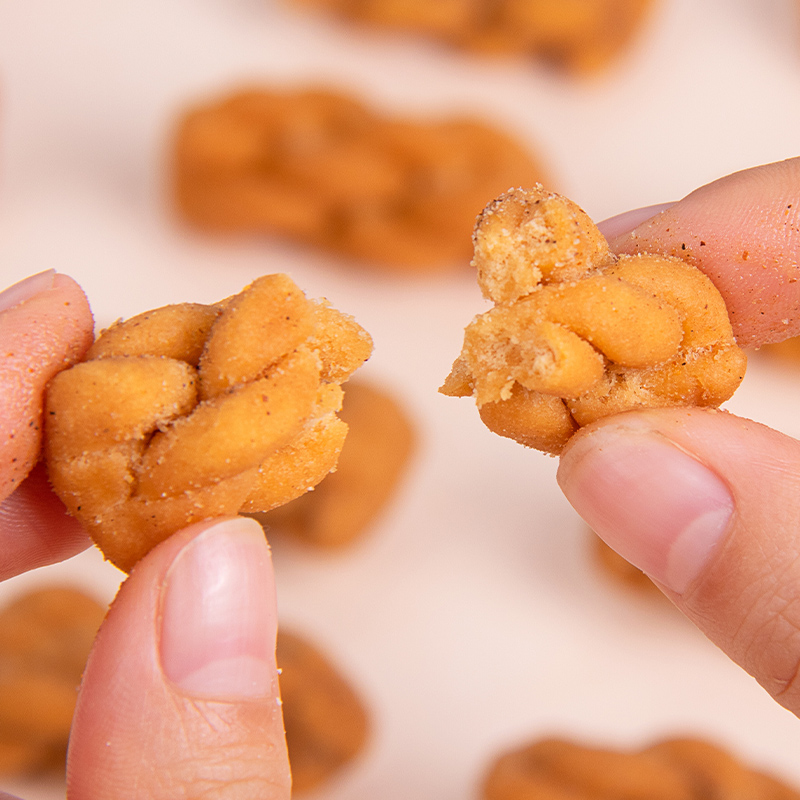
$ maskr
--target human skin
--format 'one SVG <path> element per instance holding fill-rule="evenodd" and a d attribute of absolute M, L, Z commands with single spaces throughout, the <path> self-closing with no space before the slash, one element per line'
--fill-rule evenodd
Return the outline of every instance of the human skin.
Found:
<path fill-rule="evenodd" d="M 290 778 L 279 698 L 275 652 L 277 613 L 270 550 L 259 524 L 245 518 L 228 518 L 197 524 L 180 531 L 142 559 L 122 585 L 102 625 L 86 667 L 70 738 L 67 797 L 76 800 L 151 798 L 157 800 L 200 796 L 223 800 L 289 800 Z M 51 272 L 36 275 L 0 294 L 0 398 L 0 568 L 1 579 L 77 554 L 91 543 L 50 490 L 45 473 L 36 463 L 40 445 L 39 429 L 44 387 L 50 376 L 86 351 L 92 339 L 92 318 L 83 293 L 71 278 Z"/>
<path fill-rule="evenodd" d="M 710 639 L 759 681 L 776 700 L 797 715 L 800 710 L 800 442 L 757 423 L 717 410 L 674 408 L 627 412 L 589 425 L 572 438 L 561 457 L 557 479 L 566 496 L 582 517 L 611 547 L 649 575 L 673 601 Z M 631 213 L 601 225 L 616 253 L 646 251 L 687 257 L 716 283 L 727 303 L 739 344 L 752 347 L 800 334 L 800 158 L 739 172 L 704 186 L 677 203 Z"/>
<path fill-rule="evenodd" d="M 111 608 L 91 656 L 81 691 L 70 750 L 68 798 L 74 799 L 201 796 L 224 800 L 289 797 L 289 782 L 275 693 L 273 652 L 274 593 L 267 545 L 247 521 L 222 520 L 183 530 L 151 552 L 133 570 Z M 587 426 L 573 438 L 561 458 L 558 477 L 564 493 L 586 520 L 613 548 L 650 574 L 679 608 L 786 707 L 800 714 L 800 491 L 800 443 L 763 426 L 723 412 L 693 409 L 665 409 L 626 413 Z M 670 254 L 686 240 L 697 243 L 693 261 L 717 283 L 734 315 L 738 341 L 751 346 L 800 333 L 800 282 L 795 282 L 800 258 L 800 227 L 788 206 L 800 207 L 800 158 L 732 175 L 701 189 L 653 217 L 647 210 L 606 224 L 618 253 L 641 248 Z M 0 517 L 0 553 L 8 545 L 15 556 L 1 565 L 6 577 L 79 551 L 89 544 L 54 505 L 52 517 L 36 522 L 35 507 L 52 502 L 40 477 L 28 497 L 17 490 L 2 506 L 17 505 L 12 518 Z M 237 636 L 205 635 L 203 624 L 224 631 L 230 618 L 246 620 Z M 214 565 L 220 562 L 221 595 L 213 596 Z M 249 564 L 259 564 L 260 582 L 253 579 Z M 741 259 L 744 235 L 751 257 Z M 0 390 L 15 391 L 16 383 L 7 380 Z M 777 293 L 775 308 L 763 301 Z M 65 530 L 69 547 L 57 544 Z M 244 581 L 251 591 L 232 591 Z M 0 313 L 14 314 L 19 302 Z M 627 233 L 635 219 L 636 237 Z"/>
<path fill-rule="evenodd" d="M 65 514 L 63 505 L 51 492 L 43 469 L 37 465 L 41 443 L 42 399 L 46 382 L 58 371 L 81 357 L 92 342 L 93 320 L 85 295 L 74 280 L 51 270 L 29 277 L 0 294 L 0 342 L 4 343 L 0 357 L 0 545 L 0 580 L 33 568 L 62 560 L 89 546 L 90 541 L 79 525 Z"/>

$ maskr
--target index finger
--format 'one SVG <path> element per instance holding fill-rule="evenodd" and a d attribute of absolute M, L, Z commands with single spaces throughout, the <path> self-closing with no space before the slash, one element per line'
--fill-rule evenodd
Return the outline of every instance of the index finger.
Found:
<path fill-rule="evenodd" d="M 4 500 L 29 473 L 39 456 L 43 399 L 46 384 L 57 372 L 79 359 L 91 344 L 93 337 L 93 319 L 86 297 L 76 282 L 67 276 L 51 270 L 31 277 L 7 289 L 0 299 L 0 340 L 3 346 L 0 355 L 0 501 Z"/>
<path fill-rule="evenodd" d="M 42 465 L 38 463 L 41 439 L 43 397 L 47 381 L 58 371 L 79 358 L 91 344 L 93 324 L 91 312 L 85 296 L 77 283 L 67 276 L 50 271 L 31 277 L 0 294 L 0 492 L 0 581 L 30 569 L 61 560 L 86 548 L 91 542 L 78 523 L 67 515 L 64 506 L 52 492 Z"/>
<path fill-rule="evenodd" d="M 615 225 L 608 226 L 611 247 L 617 254 L 648 252 L 676 256 L 696 266 L 711 278 L 726 302 L 737 341 L 741 347 L 758 346 L 800 334 L 800 161 L 799 157 L 734 173 L 697 189 L 681 200 L 641 222 L 632 218 L 633 230 L 613 236 Z"/>

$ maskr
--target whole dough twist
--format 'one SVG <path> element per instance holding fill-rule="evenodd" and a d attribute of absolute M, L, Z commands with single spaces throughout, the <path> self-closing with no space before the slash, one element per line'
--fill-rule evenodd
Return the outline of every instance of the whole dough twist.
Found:
<path fill-rule="evenodd" d="M 492 431 L 548 453 L 558 454 L 576 429 L 597 419 L 632 408 L 687 405 L 716 406 L 730 398 L 744 376 L 747 358 L 735 342 L 725 304 L 712 282 L 697 269 L 678 259 L 648 254 L 616 257 L 591 219 L 572 201 L 538 187 L 530 190 L 512 190 L 490 203 L 478 219 L 474 234 L 474 262 L 482 292 L 496 306 L 475 318 L 466 329 L 463 349 L 440 391 L 449 396 L 475 396 L 482 420 Z"/>
<path fill-rule="evenodd" d="M 262 276 L 236 296 L 215 305 L 183 304 L 164 307 L 113 325 L 99 336 L 84 361 L 56 375 L 49 385 L 46 400 L 46 460 L 51 483 L 71 514 L 82 521 L 107 558 L 126 571 L 156 544 L 189 523 L 216 516 L 270 510 L 314 487 L 334 468 L 348 427 L 335 415 L 341 406 L 341 383 L 371 354 L 371 338 L 355 321 L 321 301 L 309 301 L 287 275 Z"/>
<path fill-rule="evenodd" d="M 514 183 L 542 181 L 545 172 L 536 158 L 510 136 L 477 119 L 458 117 L 433 121 L 407 119 L 381 113 L 348 95 L 322 89 L 285 91 L 254 87 L 193 108 L 183 116 L 175 138 L 175 195 L 179 210 L 188 221 L 207 230 L 278 234 L 379 267 L 420 272 L 466 264 L 470 256 L 469 236 L 475 217 L 486 200 Z"/>
<path fill-rule="evenodd" d="M 618 800 L 623 797 L 641 800 L 700 800 L 704 798 L 762 800 L 799 800 L 800 792 L 777 779 L 744 763 L 736 756 L 708 741 L 697 738 L 673 738 L 659 741 L 640 750 L 621 750 L 589 746 L 563 739 L 543 739 L 502 754 L 491 767 L 483 786 L 483 800 Z"/>
<path fill-rule="evenodd" d="M 486 53 L 514 53 L 530 55 L 549 64 L 578 73 L 591 73 L 604 68 L 630 43 L 654 3 L 653 0 L 435 0 L 294 0 L 296 5 L 329 10 L 342 17 L 380 26 L 427 35 L 455 46 Z"/>
<path fill-rule="evenodd" d="M 66 751 L 81 677 L 94 639 L 106 612 L 106 606 L 73 587 L 49 585 L 20 594 L 0 610 L 0 775 L 19 775 L 49 772 L 64 774 Z"/>

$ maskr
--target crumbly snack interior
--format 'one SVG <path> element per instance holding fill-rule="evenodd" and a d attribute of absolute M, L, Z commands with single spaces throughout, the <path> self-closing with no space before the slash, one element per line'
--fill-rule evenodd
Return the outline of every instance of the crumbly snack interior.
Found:
<path fill-rule="evenodd" d="M 125 572 L 161 540 L 190 523 L 217 516 L 270 510 L 311 489 L 334 468 L 348 428 L 337 416 L 342 396 L 341 383 L 371 355 L 370 336 L 350 317 L 321 300 L 309 300 L 287 275 L 262 276 L 236 295 L 214 305 L 182 304 L 163 307 L 115 324 L 101 333 L 82 362 L 56 375 L 47 388 L 45 414 L 45 457 L 51 484 L 71 514 L 82 522 L 107 558 Z"/>
<path fill-rule="evenodd" d="M 490 768 L 483 784 L 483 800 L 619 800 L 624 797 L 642 800 L 739 800 L 799 800 L 800 792 L 767 774 L 751 768 L 734 755 L 710 742 L 696 737 L 665 739 L 640 750 L 626 750 L 590 746 L 564 739 L 543 739 L 501 755 Z"/>
<path fill-rule="evenodd" d="M 64 772 L 67 746 L 80 680 L 95 636 L 107 609 L 94 599 L 71 587 L 50 586 L 25 593 L 0 610 L 0 774 L 12 775 L 46 772 Z"/>
<path fill-rule="evenodd" d="M 745 375 L 746 357 L 734 339 L 725 303 L 711 281 L 696 268 L 676 258 L 647 254 L 616 257 L 591 219 L 572 201 L 539 187 L 509 191 L 485 207 L 474 229 L 474 263 L 483 295 L 495 305 L 466 326 L 463 349 L 440 391 L 449 396 L 474 396 L 483 422 L 494 432 L 545 452 L 557 455 L 579 427 L 609 415 L 640 407 L 718 406 L 731 396 Z"/>
<path fill-rule="evenodd" d="M 291 534 L 301 540 L 317 546 L 336 547 L 347 545 L 363 534 L 390 500 L 407 469 L 415 446 L 416 434 L 409 415 L 393 395 L 381 387 L 355 378 L 346 385 L 340 418 L 348 425 L 348 434 L 335 471 L 312 492 L 307 493 L 284 505 L 257 517 L 266 527 Z"/>
<path fill-rule="evenodd" d="M 378 26 L 426 35 L 458 47 L 488 53 L 502 54 L 515 53 L 529 55 L 576 73 L 593 73 L 606 67 L 630 42 L 654 4 L 652 0 L 508 0 L 348 0 L 293 0 L 296 5 L 329 11 L 346 18 Z"/>
<path fill-rule="evenodd" d="M 324 783 L 362 751 L 368 739 L 370 728 L 369 715 L 360 697 L 330 659 L 304 637 L 282 628 L 278 633 L 276 657 L 281 674 L 279 679 L 288 753 L 292 775 L 292 790 L 299 793 L 310 790 Z"/>
<path fill-rule="evenodd" d="M 434 121 L 396 118 L 374 110 L 347 95 L 321 89 L 286 91 L 255 88 L 239 92 L 188 111 L 179 123 L 174 146 L 174 178 L 177 207 L 188 222 L 209 231 L 275 234 L 316 246 L 360 262 L 401 271 L 428 271 L 466 263 L 470 257 L 469 236 L 474 220 L 487 200 L 510 186 L 544 180 L 542 167 L 533 156 L 513 138 L 474 118 L 456 118 Z"/>

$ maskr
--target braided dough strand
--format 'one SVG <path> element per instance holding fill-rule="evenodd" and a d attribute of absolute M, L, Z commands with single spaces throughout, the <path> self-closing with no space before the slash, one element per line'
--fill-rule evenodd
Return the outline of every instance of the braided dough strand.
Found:
<path fill-rule="evenodd" d="M 712 743 L 698 738 L 664 739 L 642 749 L 629 750 L 592 746 L 564 739 L 548 738 L 532 742 L 504 753 L 494 761 L 483 783 L 483 800 L 518 800 L 538 798 L 550 800 L 618 800 L 622 798 L 636 798 L 640 800 L 701 800 L 705 798 L 763 800 L 773 799 L 796 800 L 800 795 L 796 789 L 765 773 L 751 767 L 732 754 Z"/>
<path fill-rule="evenodd" d="M 211 306 L 188 304 L 164 307 L 112 325 L 89 350 L 88 360 L 58 374 L 49 384 L 46 403 L 46 457 L 52 485 L 71 513 L 83 522 L 108 559 L 126 571 L 158 542 L 191 522 L 246 511 L 267 511 L 304 493 L 334 469 L 348 427 L 335 416 L 341 407 L 341 383 L 371 354 L 371 339 L 355 321 L 321 301 L 310 301 L 285 274 L 262 276 L 238 295 Z"/>
<path fill-rule="evenodd" d="M 178 208 L 188 222 L 210 231 L 236 231 L 274 234 L 305 242 L 377 267 L 420 272 L 465 264 L 470 256 L 469 235 L 475 216 L 488 198 L 512 184 L 543 179 L 544 171 L 538 160 L 510 136 L 475 119 L 412 120 L 385 114 L 342 94 L 320 89 L 283 91 L 253 87 L 189 110 L 180 122 L 175 139 L 175 195 Z"/>

